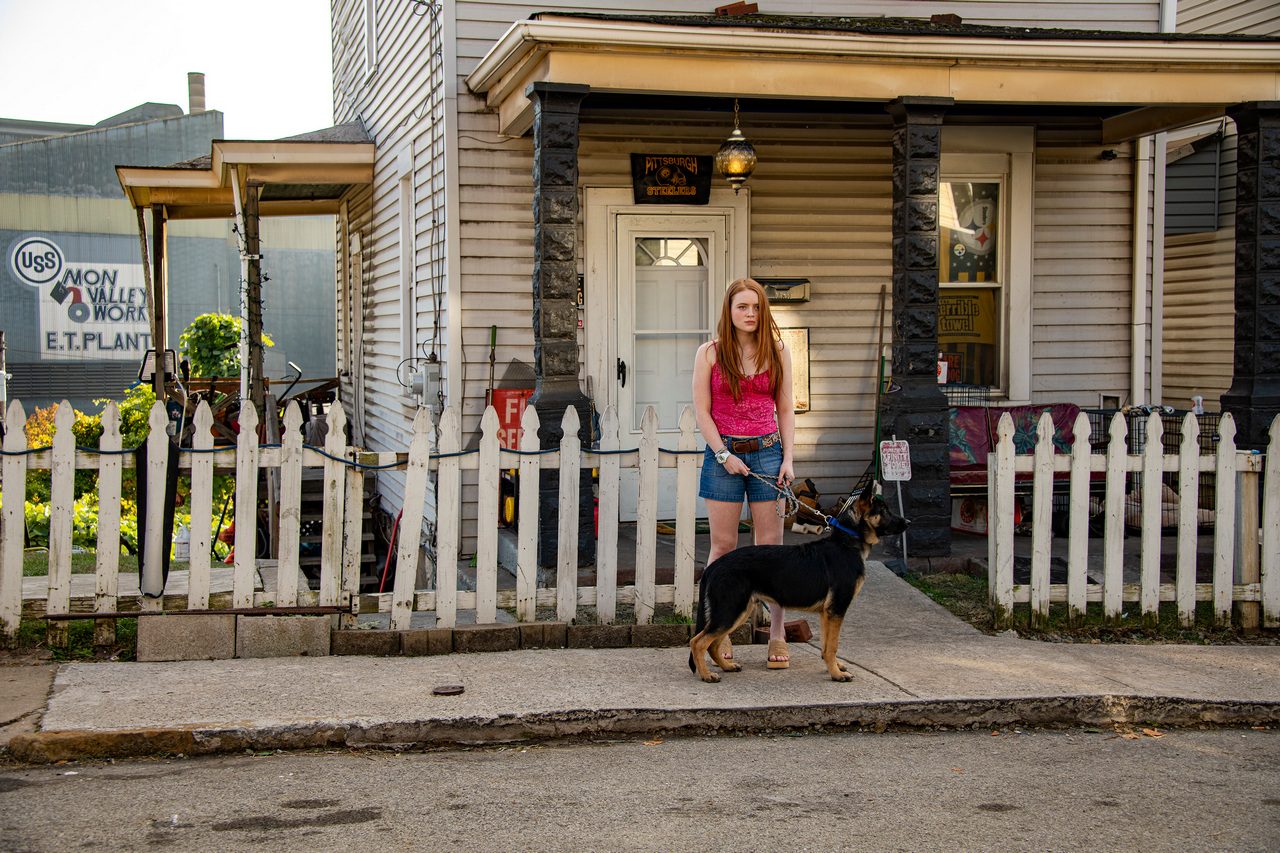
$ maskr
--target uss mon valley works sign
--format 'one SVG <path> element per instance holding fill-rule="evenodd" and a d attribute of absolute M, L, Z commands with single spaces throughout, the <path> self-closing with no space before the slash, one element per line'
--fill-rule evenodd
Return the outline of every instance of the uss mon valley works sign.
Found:
<path fill-rule="evenodd" d="M 632 153 L 631 158 L 634 203 L 639 204 L 681 204 L 704 205 L 709 203 L 713 161 L 712 156 L 645 154 Z"/>

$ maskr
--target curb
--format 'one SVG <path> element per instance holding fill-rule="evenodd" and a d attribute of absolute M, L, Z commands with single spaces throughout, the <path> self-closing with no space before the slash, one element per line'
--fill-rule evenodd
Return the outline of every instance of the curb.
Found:
<path fill-rule="evenodd" d="M 1017 725 L 1044 727 L 1099 726 L 1142 723 L 1175 728 L 1202 724 L 1231 726 L 1280 724 L 1280 702 L 1207 701 L 1162 697 L 1100 695 L 989 700 L 916 701 L 814 706 L 789 706 L 717 710 L 695 709 L 602 709 L 505 716 L 363 724 L 324 720 L 266 728 L 157 728 L 95 732 L 53 731 L 13 736 L 7 750 L 18 761 L 35 764 L 84 759 L 110 759 L 160 755 L 206 755 L 258 750 L 394 746 L 400 747 L 457 746 L 613 735 L 677 734 L 695 736 L 745 732 L 756 733 L 816 728 L 885 730 L 890 726 L 976 728 Z"/>

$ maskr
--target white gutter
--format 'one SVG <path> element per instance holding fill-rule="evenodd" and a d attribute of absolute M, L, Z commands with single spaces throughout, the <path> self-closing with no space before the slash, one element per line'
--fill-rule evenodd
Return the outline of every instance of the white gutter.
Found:
<path fill-rule="evenodd" d="M 755 55 L 780 54 L 841 57 L 846 59 L 919 60 L 980 66 L 1005 66 L 1032 61 L 1079 64 L 1106 67 L 1165 65 L 1186 68 L 1197 66 L 1254 65 L 1273 66 L 1280 62 L 1280 44 L 1262 42 L 1134 40 L 1024 40 L 989 38 L 781 32 L 754 28 L 710 28 L 618 22 L 551 19 L 518 21 L 510 27 L 465 80 L 472 92 L 485 93 L 534 51 L 572 47 L 650 50 L 666 53 L 689 52 L 735 52 Z"/>
<path fill-rule="evenodd" d="M 1152 137 L 1143 137 L 1135 141 L 1134 172 L 1132 262 L 1131 371 L 1129 405 L 1137 406 L 1146 404 L 1147 308 L 1147 275 L 1150 252 L 1148 232 L 1151 222 L 1150 210 L 1151 166 Z M 1152 359 L 1155 358 L 1153 341 Z"/>

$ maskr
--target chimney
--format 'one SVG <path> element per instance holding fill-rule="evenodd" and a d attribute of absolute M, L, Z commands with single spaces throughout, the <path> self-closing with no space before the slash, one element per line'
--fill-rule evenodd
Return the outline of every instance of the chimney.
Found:
<path fill-rule="evenodd" d="M 205 91 L 204 72 L 188 72 L 189 114 L 193 115 L 205 112 Z"/>

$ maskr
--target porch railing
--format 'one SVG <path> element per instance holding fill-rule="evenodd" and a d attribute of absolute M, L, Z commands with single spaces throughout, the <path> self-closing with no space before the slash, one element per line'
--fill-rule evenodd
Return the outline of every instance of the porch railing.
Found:
<path fill-rule="evenodd" d="M 146 453 L 147 502 L 137 510 L 145 519 L 145 538 L 139 543 L 140 579 L 141 610 L 210 609 L 210 548 L 214 470 L 236 470 L 234 563 L 230 597 L 214 604 L 246 609 L 267 604 L 266 593 L 255 593 L 255 547 L 259 470 L 279 471 L 279 552 L 277 587 L 269 599 L 276 607 L 329 606 L 345 608 L 339 625 L 354 628 L 359 612 L 389 612 L 392 628 L 406 629 L 414 611 L 435 611 L 438 627 L 454 627 L 458 610 L 475 610 L 477 623 L 495 622 L 498 608 L 513 610 L 520 621 L 535 621 L 537 607 L 555 607 L 557 621 L 573 620 L 580 607 L 594 607 L 600 623 L 616 622 L 620 605 L 633 605 L 637 625 L 651 622 L 657 604 L 672 604 L 676 613 L 690 618 L 695 598 L 694 567 L 696 480 L 701 463 L 692 408 L 682 412 L 675 451 L 659 447 L 656 412 L 645 411 L 638 449 L 620 452 L 618 417 L 612 407 L 602 412 L 600 448 L 586 451 L 580 446 L 578 414 L 566 409 L 560 448 L 545 453 L 538 449 L 538 415 L 531 406 L 524 411 L 519 451 L 501 447 L 499 417 L 491 406 L 483 414 L 478 451 L 463 451 L 459 416 L 449 407 L 439 419 L 437 448 L 432 447 L 433 424 L 426 410 L 419 410 L 407 452 L 368 452 L 345 444 L 346 418 L 341 406 L 331 408 L 324 448 L 303 446 L 300 411 L 291 403 L 285 410 L 280 445 L 260 444 L 254 408 L 243 408 L 236 447 L 213 448 L 209 407 L 202 402 L 195 415 L 195 447 L 177 452 L 177 466 L 191 478 L 189 587 L 185 598 L 163 594 L 161 558 L 170 544 L 162 529 L 164 484 L 170 459 L 164 407 L 152 407 Z M 30 470 L 50 470 L 52 475 L 46 614 L 71 613 L 72 480 L 76 470 L 97 470 L 100 495 L 93 607 L 74 603 L 85 619 L 118 611 L 121 472 L 136 465 L 131 451 L 122 451 L 116 405 L 106 405 L 99 450 L 76 448 L 73 434 L 74 412 L 65 401 L 57 409 L 52 447 L 33 451 L 26 449 L 23 406 L 15 400 L 7 410 L 0 483 L 3 506 L 0 533 L 0 626 L 8 643 L 16 637 L 21 616 L 25 480 Z M 436 472 L 436 588 L 414 589 L 422 525 L 402 522 L 396 548 L 399 569 L 391 592 L 363 595 L 359 590 L 363 477 L 368 470 L 404 468 L 404 519 L 424 518 L 430 472 Z M 599 521 L 595 587 L 577 587 L 578 512 L 560 512 L 555 587 L 537 588 L 538 473 L 549 467 L 560 471 L 559 507 L 578 506 L 579 468 L 598 468 Z M 314 590 L 298 584 L 302 468 L 323 468 L 323 511 L 319 582 Z M 499 471 L 519 470 L 518 543 L 515 590 L 498 589 Z M 638 469 L 635 583 L 618 586 L 618 511 L 622 468 Z M 479 471 L 475 591 L 461 590 L 456 583 L 461 527 L 461 473 Z M 659 468 L 676 468 L 674 584 L 656 584 Z M 66 644 L 63 622 L 49 622 L 50 643 Z M 112 623 L 103 617 L 95 634 L 99 642 L 111 642 Z"/>
<path fill-rule="evenodd" d="M 1202 449 L 1200 429 L 1194 414 L 1184 416 L 1177 453 L 1167 453 L 1162 418 L 1154 412 L 1145 420 L 1146 439 L 1138 453 L 1128 453 L 1129 424 L 1119 412 L 1111 420 L 1105 454 L 1091 454 L 1089 418 L 1081 412 L 1074 426 L 1075 439 L 1071 454 L 1054 454 L 1054 426 L 1047 412 L 1040 418 L 1034 454 L 1017 455 L 1014 451 L 1012 418 L 1006 413 L 998 424 L 998 447 L 989 457 L 989 512 L 990 593 L 999 621 L 1007 623 L 1016 603 L 1030 603 L 1033 623 L 1048 620 L 1050 602 L 1065 602 L 1071 620 L 1083 617 L 1088 601 L 1101 602 L 1105 620 L 1119 622 L 1124 602 L 1139 602 L 1143 622 L 1157 620 L 1160 601 L 1174 601 L 1181 625 L 1192 626 L 1198 601 L 1211 601 L 1214 623 L 1229 624 L 1235 602 L 1252 602 L 1264 627 L 1280 626 L 1280 451 L 1263 454 L 1236 450 L 1236 427 L 1229 413 L 1222 416 L 1216 448 L 1209 454 Z M 1033 481 L 1029 584 L 1015 584 L 1015 477 L 1030 475 Z M 1050 582 L 1054 478 L 1069 477 L 1067 568 L 1065 584 Z M 1126 504 L 1136 501 L 1141 541 L 1139 584 L 1124 583 Z M 1102 515 L 1101 582 L 1089 585 L 1090 516 Z M 1172 584 L 1161 580 L 1161 531 L 1176 528 L 1176 568 Z M 1212 526 L 1212 581 L 1203 583 L 1197 580 L 1197 539 Z M 1176 474 L 1176 519 L 1164 508 L 1171 491 L 1165 481 L 1170 473 Z M 1201 499 L 1201 472 L 1214 475 L 1215 489 Z M 1280 450 L 1280 420 L 1272 422 L 1268 447 Z M 1090 484 L 1101 478 L 1106 491 L 1100 499 Z"/>

